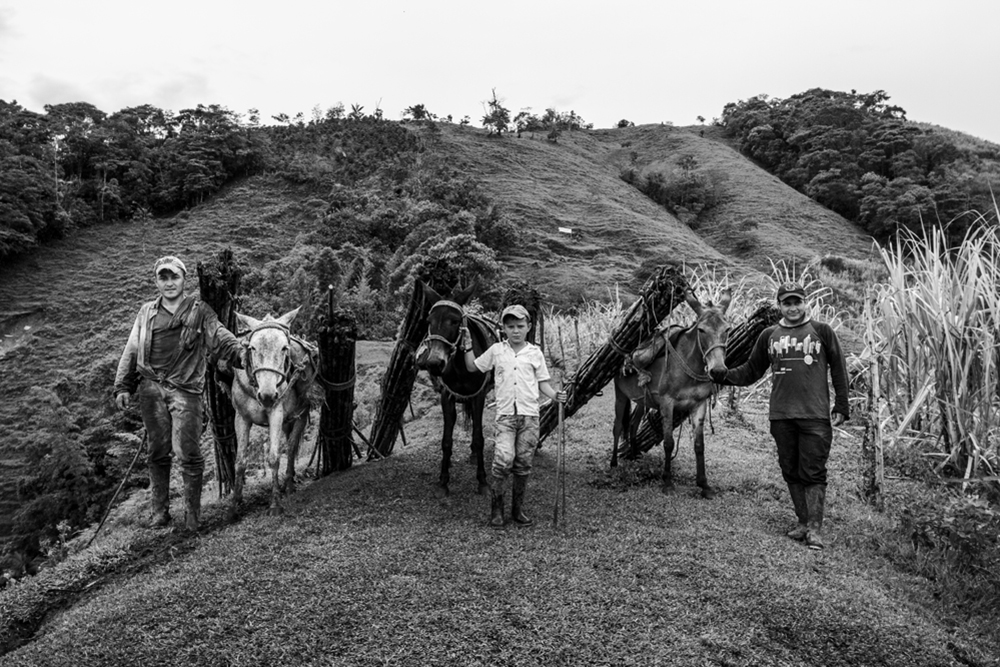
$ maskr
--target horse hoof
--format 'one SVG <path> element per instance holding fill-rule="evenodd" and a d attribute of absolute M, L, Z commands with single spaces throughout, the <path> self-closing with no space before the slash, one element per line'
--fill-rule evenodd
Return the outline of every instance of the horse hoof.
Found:
<path fill-rule="evenodd" d="M 664 495 L 672 495 L 675 493 L 676 489 L 673 483 L 663 484 L 661 490 Z"/>
<path fill-rule="evenodd" d="M 707 499 L 712 499 L 716 496 L 716 492 L 710 487 L 706 486 L 701 488 L 701 494 L 702 498 Z"/>
<path fill-rule="evenodd" d="M 283 514 L 283 510 L 280 505 L 273 505 L 267 511 L 268 516 L 280 516 Z"/>
<path fill-rule="evenodd" d="M 434 492 L 436 498 L 440 500 L 446 499 L 450 494 L 448 488 L 440 485 L 436 485 Z"/>
<path fill-rule="evenodd" d="M 489 483 L 482 482 L 478 484 L 477 493 L 479 495 L 484 495 L 488 493 L 490 489 Z"/>
<path fill-rule="evenodd" d="M 234 506 L 230 506 L 226 513 L 226 518 L 229 523 L 235 523 L 239 518 L 239 512 L 238 508 Z"/>

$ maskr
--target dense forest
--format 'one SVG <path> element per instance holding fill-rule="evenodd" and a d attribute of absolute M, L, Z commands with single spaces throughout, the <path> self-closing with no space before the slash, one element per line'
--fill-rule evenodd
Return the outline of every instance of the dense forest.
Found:
<path fill-rule="evenodd" d="M 978 213 L 995 212 L 993 184 L 1000 183 L 1000 146 L 946 130 L 908 122 L 903 108 L 888 103 L 889 97 L 883 90 L 867 94 L 838 92 L 816 88 L 784 99 L 761 96 L 725 105 L 720 123 L 744 154 L 797 190 L 850 220 L 860 223 L 875 239 L 889 240 L 905 229 L 920 234 L 923 227 L 945 227 L 951 239 L 960 240 Z"/>

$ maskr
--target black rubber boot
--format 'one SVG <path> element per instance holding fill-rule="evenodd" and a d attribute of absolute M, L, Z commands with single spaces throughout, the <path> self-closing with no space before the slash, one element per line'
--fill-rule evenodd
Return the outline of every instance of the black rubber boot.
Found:
<path fill-rule="evenodd" d="M 808 532 L 805 539 L 808 548 L 817 550 L 823 549 L 825 545 L 822 534 L 826 488 L 825 483 L 805 486 L 805 495 L 808 512 Z"/>
<path fill-rule="evenodd" d="M 167 526 L 171 519 L 169 512 L 169 488 L 170 466 L 157 466 L 149 465 L 150 497 L 152 516 L 150 526 L 156 528 Z"/>
<path fill-rule="evenodd" d="M 785 534 L 790 538 L 799 541 L 804 540 L 808 532 L 808 511 L 806 502 L 805 489 L 804 485 L 788 483 L 788 487 L 796 516 L 798 520 L 797 526 Z"/>
<path fill-rule="evenodd" d="M 517 525 L 522 527 L 531 526 L 533 522 L 522 510 L 527 481 L 527 475 L 515 475 L 513 483 L 512 500 L 512 519 Z"/>
<path fill-rule="evenodd" d="M 185 476 L 184 482 L 185 484 L 184 494 L 185 504 L 185 531 L 194 533 L 198 531 L 200 527 L 200 517 L 202 482 L 202 474 Z"/>
<path fill-rule="evenodd" d="M 492 477 L 490 485 L 491 501 L 491 516 L 489 522 L 489 526 L 493 528 L 504 528 L 504 492 L 503 487 L 504 481 L 502 478 Z"/>

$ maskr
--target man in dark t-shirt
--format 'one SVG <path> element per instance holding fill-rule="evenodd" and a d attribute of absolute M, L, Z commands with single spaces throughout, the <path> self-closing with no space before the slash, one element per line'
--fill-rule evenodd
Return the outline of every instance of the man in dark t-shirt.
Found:
<path fill-rule="evenodd" d="M 770 431 L 776 442 L 780 469 L 789 490 L 799 524 L 786 534 L 796 540 L 803 540 L 812 549 L 823 549 L 822 527 L 827 481 L 827 463 L 832 443 L 832 428 L 841 424 L 849 417 L 848 386 L 846 367 L 837 336 L 829 324 L 811 319 L 804 289 L 798 283 L 785 283 L 778 288 L 777 299 L 782 318 L 779 323 L 764 330 L 758 338 L 747 362 L 713 378 L 719 384 L 742 386 L 753 384 L 763 376 L 769 367 L 772 371 L 772 389 L 769 402 Z M 828 371 L 833 384 L 835 400 L 831 411 L 827 377 Z"/>

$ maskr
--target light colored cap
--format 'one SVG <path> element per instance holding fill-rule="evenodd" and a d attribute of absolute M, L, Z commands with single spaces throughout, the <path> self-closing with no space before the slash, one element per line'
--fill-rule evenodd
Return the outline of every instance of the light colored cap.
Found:
<path fill-rule="evenodd" d="M 183 262 L 178 258 L 174 256 L 166 256 L 157 260 L 154 265 L 154 275 L 158 274 L 160 270 L 165 268 L 171 270 L 175 273 L 186 276 L 186 268 Z"/>
<path fill-rule="evenodd" d="M 530 316 L 526 308 L 519 304 L 515 304 L 506 307 L 502 312 L 501 317 L 501 323 L 508 316 L 518 319 L 530 320 Z"/>

